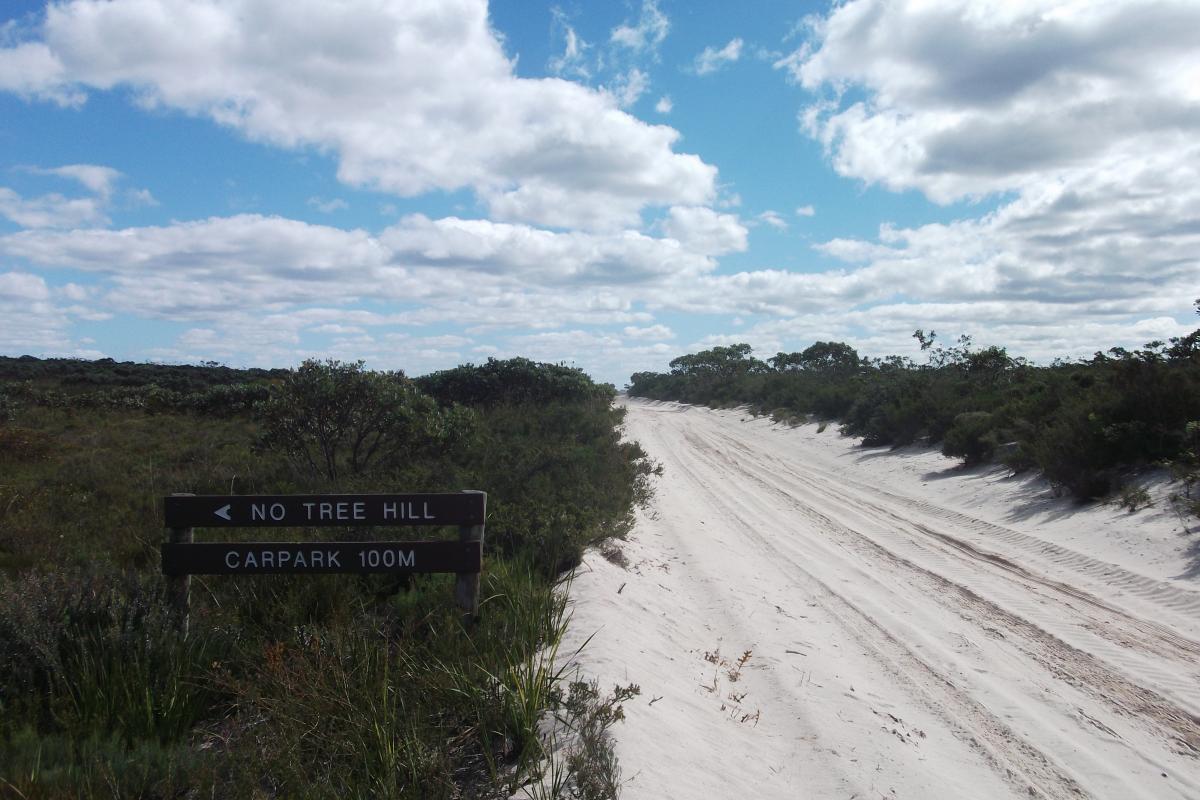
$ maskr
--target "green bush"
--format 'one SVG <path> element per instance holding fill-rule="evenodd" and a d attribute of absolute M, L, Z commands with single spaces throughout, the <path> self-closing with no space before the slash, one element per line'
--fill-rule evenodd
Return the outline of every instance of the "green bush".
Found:
<path fill-rule="evenodd" d="M 584 402 L 598 398 L 612 398 L 614 391 L 611 385 L 594 383 L 583 371 L 577 368 L 536 362 L 523 358 L 501 360 L 491 358 L 483 365 L 468 364 L 416 378 L 419 388 L 443 404 L 457 403 L 482 408 L 516 404 L 538 404 L 560 402 Z"/>
<path fill-rule="evenodd" d="M 943 440 L 942 453 L 948 456 L 963 458 L 966 464 L 975 465 L 991 459 L 998 445 L 997 435 L 994 429 L 994 415 L 988 412 L 966 412 L 956 416 L 953 424 L 946 433 Z"/>
<path fill-rule="evenodd" d="M 280 385 L 274 387 L 262 409 L 264 447 L 284 455 L 299 471 L 320 476 L 336 485 L 340 478 L 353 477 L 452 448 L 469 436 L 473 418 L 470 412 L 456 406 L 443 409 L 400 372 L 384 373 L 366 371 L 362 362 L 349 364 L 331 360 L 324 362 L 310 360 L 288 373 Z"/>

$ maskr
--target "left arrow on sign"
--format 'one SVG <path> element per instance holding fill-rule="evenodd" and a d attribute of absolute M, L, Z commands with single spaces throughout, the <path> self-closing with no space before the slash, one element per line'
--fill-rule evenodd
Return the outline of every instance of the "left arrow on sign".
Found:
<path fill-rule="evenodd" d="M 232 504 L 228 504 L 214 511 L 214 514 L 228 521 L 231 521 L 230 510 Z"/>

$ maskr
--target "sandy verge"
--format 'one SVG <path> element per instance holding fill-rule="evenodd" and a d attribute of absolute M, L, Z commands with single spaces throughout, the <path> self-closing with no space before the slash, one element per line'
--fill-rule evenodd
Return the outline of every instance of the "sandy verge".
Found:
<path fill-rule="evenodd" d="M 815 424 L 792 429 L 741 413 L 631 400 L 626 432 L 665 466 L 655 501 L 624 545 L 628 569 L 589 553 L 571 588 L 574 617 L 565 652 L 595 633 L 579 660 L 583 671 L 607 684 L 638 682 L 642 694 L 626 704 L 627 721 L 614 730 L 628 798 L 980 798 L 1015 797 L 1200 798 L 1200 582 L 1195 539 L 1159 498 L 1157 506 L 1134 515 L 1110 506 L 1077 507 L 1032 479 L 1015 479 L 996 469 L 965 471 L 933 451 L 872 451 Z"/>

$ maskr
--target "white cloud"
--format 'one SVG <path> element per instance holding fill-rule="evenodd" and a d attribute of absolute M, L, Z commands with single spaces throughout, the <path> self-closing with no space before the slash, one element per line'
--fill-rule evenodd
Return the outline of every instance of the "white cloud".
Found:
<path fill-rule="evenodd" d="M 837 172 L 894 190 L 916 189 L 939 203 L 1006 193 L 997 209 L 976 218 L 909 228 L 884 225 L 873 239 L 833 239 L 817 246 L 821 252 L 845 261 L 846 269 L 804 274 L 773 270 L 705 276 L 663 306 L 775 315 L 781 319 L 754 327 L 765 338 L 846 338 L 880 353 L 895 349 L 916 326 L 967 332 L 1033 356 L 1071 355 L 1183 333 L 1195 326 L 1188 309 L 1200 272 L 1200 144 L 1200 88 L 1194 31 L 1200 28 L 1200 8 L 1193 3 L 1138 4 L 1125 2 L 1061 4 L 896 3 L 861 0 L 836 6 L 826 18 L 810 20 L 812 39 L 776 64 L 817 97 L 800 115 L 802 129 L 823 143 Z"/>
<path fill-rule="evenodd" d="M 624 337 L 631 339 L 652 340 L 661 340 L 674 338 L 675 334 L 669 327 L 661 324 L 658 324 L 646 327 L 626 326 L 623 330 Z"/>
<path fill-rule="evenodd" d="M 664 95 L 655 103 L 655 111 L 660 114 L 668 114 L 672 112 L 673 108 L 673 102 L 670 97 Z"/>
<path fill-rule="evenodd" d="M 696 58 L 694 64 L 694 70 L 697 75 L 708 75 L 731 63 L 738 62 L 744 45 L 742 38 L 734 38 L 723 47 L 719 49 L 710 46 L 705 48 Z"/>
<path fill-rule="evenodd" d="M 784 218 L 777 212 L 773 210 L 766 210 L 758 215 L 757 219 L 778 230 L 787 230 L 788 224 Z"/>
<path fill-rule="evenodd" d="M 721 208 L 738 208 L 742 206 L 743 202 L 741 195 L 736 192 L 727 192 L 727 187 L 721 187 L 722 192 L 716 205 Z"/>
<path fill-rule="evenodd" d="M 748 232 L 735 215 L 718 213 L 709 208 L 699 207 L 672 207 L 663 224 L 666 234 L 693 252 L 717 255 L 746 250 Z"/>
<path fill-rule="evenodd" d="M 144 189 L 128 190 L 127 195 L 128 201 L 135 206 L 141 206 L 154 207 L 159 205 L 159 203 L 149 190 Z"/>
<path fill-rule="evenodd" d="M 10 271 L 0 273 L 0 318 L 5 322 L 0 327 L 0 353 L 11 355 L 33 354 L 100 358 L 102 354 L 73 340 L 70 333 L 70 311 L 58 306 L 53 302 L 53 292 L 42 277 L 29 273 Z"/>
<path fill-rule="evenodd" d="M 77 288 L 78 300 L 102 304 L 106 310 L 162 318 L 210 320 L 235 314 L 300 313 L 307 306 L 355 305 L 365 298 L 416 308 L 358 319 L 305 319 L 316 324 L 377 325 L 461 324 L 486 328 L 544 328 L 567 324 L 644 324 L 650 316 L 633 308 L 638 293 L 656 293 L 660 285 L 693 280 L 716 269 L 715 254 L 745 245 L 745 230 L 734 217 L 700 209 L 673 209 L 672 237 L 658 238 L 632 231 L 605 234 L 558 232 L 486 220 L 404 218 L 378 235 L 279 218 L 248 215 L 121 230 L 25 231 L 0 237 L 0 254 L 44 268 L 67 268 L 101 275 L 96 289 Z"/>
<path fill-rule="evenodd" d="M 809 106 L 803 118 L 805 128 L 828 147 L 838 172 L 897 190 L 916 188 L 940 203 L 1031 187 L 1051 176 L 1070 177 L 1107 161 L 1166 150 L 1186 152 L 1200 118 L 1200 85 L 1191 79 L 1197 75 L 1195 30 L 1200 29 L 1200 7 L 1191 2 L 1136 3 L 1132 2 L 1078 3 L 1066 7 L 1054 1 L 979 5 L 962 0 L 933 4 L 860 0 L 840 6 L 815 26 L 815 40 L 777 64 L 809 91 L 832 90 L 832 99 Z M 852 85 L 864 88 L 867 96 L 843 91 Z"/>
<path fill-rule="evenodd" d="M 83 286 L 73 283 L 68 283 L 59 288 L 63 296 L 72 301 L 80 302 L 89 298 L 90 294 L 88 287 Z"/>
<path fill-rule="evenodd" d="M 52 193 L 33 198 L 25 198 L 9 188 L 0 187 L 0 215 L 25 228 L 69 228 L 82 226 L 106 224 L 108 220 L 105 210 L 106 202 L 98 197 L 69 198 L 57 193 Z"/>
<path fill-rule="evenodd" d="M 574 76 L 586 80 L 591 78 L 591 71 L 586 62 L 586 53 L 592 46 L 579 36 L 561 8 L 554 7 L 552 13 L 556 32 L 560 32 L 563 39 L 563 52 L 559 55 L 551 58 L 547 66 L 553 74 L 561 76 Z"/>
<path fill-rule="evenodd" d="M 445 367 L 464 354 L 522 354 L 554 360 L 573 359 L 603 377 L 663 366 L 676 347 L 656 315 L 665 310 L 738 317 L 697 345 L 749 340 L 766 353 L 839 338 L 875 355 L 903 349 L 916 326 L 969 334 L 1029 356 L 1077 355 L 1190 331 L 1200 248 L 1200 75 L 1185 40 L 1198 12 L 1190 4 L 1077 4 L 1071 14 L 1043 13 L 1038 6 L 846 2 L 815 23 L 808 45 L 777 63 L 815 96 L 800 120 L 842 175 L 889 188 L 919 191 L 940 202 L 996 195 L 996 208 L 961 212 L 955 222 L 880 228 L 876 236 L 821 241 L 818 252 L 843 264 L 819 273 L 771 268 L 718 271 L 717 256 L 747 250 L 747 223 L 731 212 L 741 201 L 698 157 L 674 153 L 677 131 L 640 122 L 619 109 L 621 91 L 516 77 L 477 2 L 363 8 L 358 16 L 256 3 L 169 4 L 162 0 L 51 6 L 34 77 L 0 77 L 11 91 L 56 102 L 83 88 L 132 87 L 140 101 L 210 116 L 256 140 L 287 146 L 323 148 L 339 159 L 343 181 L 401 193 L 471 187 L 497 219 L 407 216 L 377 234 L 251 214 L 120 230 L 50 230 L 103 224 L 111 198 L 123 197 L 116 176 L 82 164 L 54 169 L 92 192 L 80 201 L 52 194 L 30 199 L 0 189 L 0 213 L 36 229 L 0 237 L 7 275 L 0 279 L 0 348 L 70 352 L 72 320 L 116 312 L 189 321 L 189 333 L 159 353 L 280 364 L 321 353 L 370 358 L 375 366 Z M 651 58 L 669 24 L 651 2 L 638 21 L 614 30 L 605 75 L 624 74 L 628 103 L 646 91 L 633 57 Z M 58 267 L 92 272 L 95 284 L 51 289 L 31 271 Z M 756 219 L 775 226 L 792 220 L 771 210 Z M 10 43 L 0 62 L 32 58 Z M 256 51 L 242 39 L 252 34 L 266 50 Z M 170 10 L 157 22 L 146 11 Z"/>
<path fill-rule="evenodd" d="M 327 200 L 315 196 L 308 198 L 307 203 L 309 206 L 325 214 L 333 213 L 340 210 L 345 210 L 349 208 L 348 204 L 344 199 L 338 198 L 334 198 Z"/>
<path fill-rule="evenodd" d="M 0 273 L 0 300 L 9 302 L 26 303 L 48 300 L 50 296 L 50 292 L 44 280 L 39 276 L 26 273 L 14 272 Z"/>
<path fill-rule="evenodd" d="M 65 83 L 66 70 L 56 54 L 42 42 L 24 42 L 11 47 L 0 47 L 0 90 L 12 92 L 24 97 L 47 100 L 64 107 L 78 107 L 86 101 L 86 95 Z"/>
<path fill-rule="evenodd" d="M 52 175 L 76 181 L 99 197 L 105 199 L 111 196 L 115 183 L 123 176 L 120 172 L 110 167 L 97 165 L 83 164 L 74 164 L 51 168 L 29 167 L 26 171 L 44 175 Z"/>
<path fill-rule="evenodd" d="M 519 79 L 490 26 L 484 0 L 382 4 L 367 0 L 337 4 L 239 0 L 200 4 L 175 0 L 123 0 L 102 4 L 74 0 L 48 7 L 41 41 L 0 50 L 0 60 L 28 59 L 21 47 L 36 45 L 43 61 L 54 64 L 7 88 L 29 95 L 131 87 L 145 106 L 165 106 L 207 116 L 254 139 L 285 147 L 326 147 L 339 158 L 339 178 L 348 184 L 413 196 L 432 190 L 473 189 L 497 217 L 559 226 L 610 227 L 635 224 L 646 206 L 710 202 L 716 171 L 696 157 L 671 150 L 680 135 L 669 127 L 648 125 L 620 111 L 610 94 L 560 79 Z M 646 3 L 641 26 L 613 35 L 622 44 L 652 46 L 665 37 L 666 19 L 653 3 Z"/>
<path fill-rule="evenodd" d="M 709 257 L 726 251 L 728 242 L 710 228 L 730 227 L 729 219 L 711 219 L 703 216 L 703 208 L 690 215 L 709 219 L 710 227 L 683 241 L 655 238 L 633 231 L 601 235 L 579 232 L 560 233 L 507 223 L 454 218 L 431 220 L 419 215 L 404 218 L 399 225 L 388 229 L 379 238 L 391 250 L 393 260 L 404 265 L 463 268 L 538 284 L 639 284 L 659 276 L 696 275 L 711 270 L 716 264 Z"/>
<path fill-rule="evenodd" d="M 85 197 L 68 197 L 56 192 L 29 199 L 6 187 L 0 187 L 0 215 L 25 228 L 68 228 L 109 224 L 108 210 L 113 206 L 113 197 L 116 185 L 123 177 L 122 173 L 110 167 L 87 164 L 73 164 L 50 168 L 30 166 L 17 168 L 22 172 L 65 179 L 79 184 L 92 194 Z M 156 204 L 149 190 L 130 190 L 126 201 L 140 205 Z"/>
<path fill-rule="evenodd" d="M 645 72 L 636 68 L 631 68 L 614 82 L 612 93 L 616 99 L 619 106 L 623 108 L 627 108 L 635 104 L 649 88 L 649 78 Z"/>
<path fill-rule="evenodd" d="M 610 36 L 611 42 L 629 49 L 637 53 L 657 54 L 657 49 L 666 38 L 670 27 L 669 19 L 658 7 L 656 0 L 643 0 L 640 16 L 636 23 L 627 22 L 613 29 Z"/>

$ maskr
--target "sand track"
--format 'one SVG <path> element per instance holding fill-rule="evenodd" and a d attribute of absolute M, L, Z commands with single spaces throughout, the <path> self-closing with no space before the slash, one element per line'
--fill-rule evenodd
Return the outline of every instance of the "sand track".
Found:
<path fill-rule="evenodd" d="M 591 554 L 571 587 L 576 606 L 571 636 L 579 641 L 598 632 L 580 658 L 582 668 L 609 683 L 639 683 L 643 694 L 626 706 L 627 722 L 616 731 L 628 798 L 777 797 L 962 797 L 1139 798 L 1200 797 L 1200 593 L 1193 582 L 1136 570 L 1128 558 L 1110 558 L 1040 537 L 1036 520 L 1017 526 L 991 506 L 949 502 L 949 482 L 932 486 L 881 461 L 869 464 L 832 430 L 821 439 L 736 413 L 630 400 L 627 433 L 665 466 L 656 499 L 627 542 L 628 571 Z M 1081 511 L 1076 522 L 1086 528 L 1094 518 Z"/>

